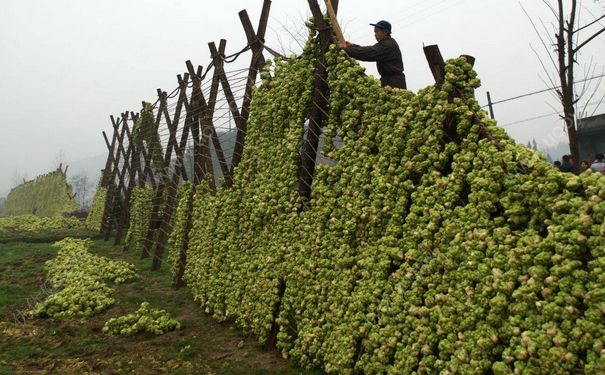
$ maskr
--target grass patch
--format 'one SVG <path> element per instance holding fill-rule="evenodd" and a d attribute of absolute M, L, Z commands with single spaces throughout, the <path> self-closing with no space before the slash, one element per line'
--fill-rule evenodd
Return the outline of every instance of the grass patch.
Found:
<path fill-rule="evenodd" d="M 45 298 L 46 293 L 40 287 L 45 282 L 45 275 L 42 267 L 45 261 L 50 259 L 56 254 L 57 250 L 48 243 L 19 243 L 4 244 L 0 245 L 0 318 L 9 319 L 8 315 L 12 315 L 25 304 L 36 299 Z"/>
<path fill-rule="evenodd" d="M 48 229 L 34 232 L 26 231 L 10 231 L 0 230 L 0 244 L 17 243 L 43 243 L 48 244 L 62 239 L 66 237 L 83 238 L 101 238 L 102 234 L 85 229 Z"/>

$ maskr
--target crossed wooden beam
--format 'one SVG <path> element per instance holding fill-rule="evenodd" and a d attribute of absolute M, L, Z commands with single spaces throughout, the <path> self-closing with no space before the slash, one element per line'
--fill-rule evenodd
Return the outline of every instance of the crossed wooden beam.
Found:
<path fill-rule="evenodd" d="M 169 130 L 169 139 L 164 160 L 163 172 L 154 197 L 151 222 L 148 228 L 142 256 L 147 257 L 153 252 L 152 271 L 160 267 L 168 236 L 171 231 L 171 221 L 175 208 L 179 177 L 188 180 L 183 164 L 184 151 L 190 132 L 194 147 L 194 165 L 193 182 L 194 186 L 205 181 L 209 183 L 212 191 L 216 191 L 216 179 L 214 175 L 211 150 L 213 146 L 226 188 L 232 187 L 232 177 L 234 169 L 241 160 L 243 151 L 252 90 L 259 70 L 263 67 L 265 60 L 263 54 L 263 43 L 266 30 L 271 1 L 264 0 L 258 28 L 255 33 L 245 10 L 239 13 L 252 53 L 243 99 L 240 111 L 225 71 L 225 60 L 226 40 L 221 39 L 218 48 L 214 42 L 208 43 L 214 71 L 207 101 L 201 88 L 203 67 L 194 70 L 191 61 L 186 62 L 188 72 L 183 80 L 178 76 L 180 92 L 175 111 L 173 120 L 167 110 L 166 95 L 158 90 L 160 106 L 158 110 L 158 118 L 163 115 Z M 228 166 L 213 119 L 219 88 L 219 84 L 229 105 L 229 109 L 235 121 L 237 130 L 236 141 L 231 166 Z M 181 135 L 181 140 L 178 145 L 175 137 L 182 108 L 186 111 L 185 123 Z M 180 250 L 181 258 L 178 283 L 182 283 L 182 274 L 184 270 L 188 237 Z M 191 77 L 192 87 L 191 97 L 188 102 L 186 93 L 188 77 Z M 173 149 L 177 155 L 174 168 L 170 170 Z M 191 212 L 188 212 L 187 226 L 191 228 Z M 160 230 L 154 242 L 156 229 Z M 167 195 L 163 193 L 166 188 L 170 189 Z M 160 207 L 164 208 L 162 214 L 159 213 Z"/>
<path fill-rule="evenodd" d="M 178 77 L 180 93 L 177 101 L 174 119 L 169 115 L 166 92 L 158 89 L 159 104 L 154 125 L 156 134 L 163 118 L 168 126 L 169 135 L 158 182 L 151 166 L 151 145 L 147 144 L 140 135 L 133 137 L 132 130 L 139 116 L 131 112 L 129 119 L 126 112 L 117 120 L 111 117 L 114 130 L 112 141 L 103 133 L 109 152 L 102 184 L 109 190 L 104 210 L 103 231 L 108 239 L 112 228 L 116 228 L 116 243 L 120 242 L 123 230 L 128 226 L 131 194 L 134 187 L 149 184 L 154 188 L 152 215 L 148 228 L 142 256 L 147 257 L 154 253 L 152 269 L 159 269 L 175 204 L 176 190 L 179 178 L 186 180 L 191 179 L 194 186 L 207 180 L 213 192 L 216 188 L 216 179 L 214 175 L 211 149 L 213 149 L 226 187 L 231 187 L 233 173 L 242 158 L 253 90 L 259 70 L 266 64 L 263 52 L 271 0 L 264 0 L 258 27 L 255 32 L 246 10 L 238 12 L 252 54 L 241 106 L 237 103 L 225 71 L 225 60 L 226 40 L 220 40 L 218 48 L 214 42 L 208 44 L 214 70 L 209 94 L 207 101 L 202 90 L 202 66 L 195 71 L 190 61 L 186 62 L 188 73 Z M 229 105 L 229 110 L 235 122 L 237 131 L 231 166 L 227 163 L 213 119 L 219 88 L 219 84 Z M 184 152 L 190 134 L 193 142 L 194 165 L 193 176 L 188 176 L 183 164 Z M 186 114 L 180 142 L 175 139 L 182 109 Z M 192 94 L 188 101 L 186 93 L 189 78 L 191 80 Z M 114 213 L 118 205 L 122 209 L 118 218 Z M 176 154 L 175 165 L 171 168 L 172 154 Z M 155 241 L 156 229 L 160 230 Z M 127 139 L 129 146 L 123 147 Z M 129 120 L 133 125 L 129 129 Z M 164 194 L 168 188 L 170 194 Z M 160 213 L 160 207 L 166 208 Z M 190 227 L 191 218 L 187 221 Z"/>
<path fill-rule="evenodd" d="M 105 204 L 102 225 L 102 231 L 108 239 L 112 228 L 116 227 L 116 244 L 120 242 L 123 227 L 128 218 L 128 210 L 122 210 L 118 218 L 115 214 L 116 207 L 127 207 L 133 188 L 137 183 L 141 186 L 148 182 L 155 187 L 155 178 L 151 169 L 148 154 L 140 136 L 135 140 L 131 130 L 138 119 L 138 115 L 130 111 L 130 120 L 126 111 L 117 120 L 112 116 L 110 116 L 114 130 L 111 143 L 109 141 L 105 132 L 102 133 L 108 150 L 108 156 L 102 176 L 101 184 L 108 192 Z M 141 166 L 141 156 L 145 161 L 145 167 Z M 132 128 L 127 124 L 132 121 Z M 124 147 L 125 140 L 129 145 Z M 122 159 L 122 167 L 119 166 Z M 125 180 L 128 173 L 128 181 Z"/>

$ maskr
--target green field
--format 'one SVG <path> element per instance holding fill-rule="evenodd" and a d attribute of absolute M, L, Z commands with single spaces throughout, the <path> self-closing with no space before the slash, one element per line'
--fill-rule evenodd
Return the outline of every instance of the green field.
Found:
<path fill-rule="evenodd" d="M 122 252 L 122 246 L 113 246 L 113 240 L 106 242 L 97 238 L 89 251 L 96 254 L 130 262 L 136 265 L 140 277 L 138 281 L 114 286 L 116 304 L 104 313 L 91 318 L 59 320 L 49 319 L 23 319 L 22 314 L 35 300 L 42 300 L 48 292 L 43 288 L 45 281 L 44 262 L 52 258 L 58 250 L 50 245 L 62 236 L 61 232 L 32 234 L 15 234 L 0 245 L 0 374 L 56 373 L 61 374 L 109 373 L 114 374 L 207 374 L 307 374 L 312 372 L 294 368 L 291 362 L 283 359 L 274 351 L 264 351 L 253 338 L 245 337 L 233 326 L 218 323 L 204 314 L 194 301 L 187 287 L 176 290 L 171 286 L 169 271 L 150 272 L 150 259 L 141 259 L 139 254 Z M 181 330 L 167 333 L 161 336 L 143 333 L 125 337 L 119 336 L 108 337 L 101 332 L 104 323 L 110 318 L 136 311 L 142 301 L 149 301 L 153 307 L 164 309 L 181 322 Z M 84 236 L 92 234 L 81 231 L 77 235 Z"/>

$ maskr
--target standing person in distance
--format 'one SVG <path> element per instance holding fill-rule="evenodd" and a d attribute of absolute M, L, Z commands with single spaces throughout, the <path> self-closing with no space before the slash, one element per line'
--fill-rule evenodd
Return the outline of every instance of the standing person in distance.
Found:
<path fill-rule="evenodd" d="M 391 24 L 383 20 L 371 25 L 374 29 L 374 35 L 377 43 L 371 46 L 361 46 L 347 42 L 342 46 L 350 57 L 363 61 L 375 61 L 380 77 L 381 83 L 383 87 L 388 86 L 401 89 L 407 89 L 401 51 L 396 41 L 391 36 Z"/>
<path fill-rule="evenodd" d="M 571 155 L 563 155 L 562 158 L 562 163 L 560 169 L 563 172 L 574 173 L 574 167 L 573 162 L 571 158 Z"/>
<path fill-rule="evenodd" d="M 591 169 L 595 172 L 601 172 L 599 173 L 605 174 L 605 156 L 603 153 L 599 153 L 595 155 L 595 160 L 591 165 Z"/>

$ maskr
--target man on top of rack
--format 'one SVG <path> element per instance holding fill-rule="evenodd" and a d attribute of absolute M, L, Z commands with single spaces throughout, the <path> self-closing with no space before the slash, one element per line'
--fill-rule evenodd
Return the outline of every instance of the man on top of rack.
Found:
<path fill-rule="evenodd" d="M 362 61 L 375 61 L 378 71 L 381 76 L 381 82 L 382 86 L 389 86 L 394 88 L 407 89 L 401 52 L 397 43 L 391 36 L 391 24 L 383 20 L 371 25 L 374 29 L 374 35 L 377 43 L 371 46 L 361 46 L 353 44 L 347 41 L 343 47 L 349 56 Z"/>

